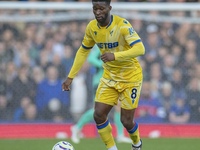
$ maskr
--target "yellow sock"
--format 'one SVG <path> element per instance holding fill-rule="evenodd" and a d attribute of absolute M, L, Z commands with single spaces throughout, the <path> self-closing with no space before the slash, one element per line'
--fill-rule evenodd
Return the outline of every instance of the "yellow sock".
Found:
<path fill-rule="evenodd" d="M 132 139 L 133 143 L 133 144 L 137 144 L 140 140 L 139 129 L 138 125 L 135 121 L 134 127 L 130 130 L 128 130 L 130 138 Z"/>
<path fill-rule="evenodd" d="M 103 123 L 99 125 L 97 125 L 98 132 L 102 140 L 105 144 L 107 149 L 108 149 L 116 145 L 112 134 L 112 128 L 109 121 L 107 119 L 106 122 Z"/>

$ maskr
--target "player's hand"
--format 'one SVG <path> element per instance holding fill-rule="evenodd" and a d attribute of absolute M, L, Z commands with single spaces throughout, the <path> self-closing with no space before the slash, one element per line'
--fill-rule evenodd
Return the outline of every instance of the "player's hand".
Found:
<path fill-rule="evenodd" d="M 68 78 L 63 82 L 62 86 L 62 90 L 65 91 L 69 91 L 70 90 L 70 86 L 73 80 L 72 78 Z"/>
<path fill-rule="evenodd" d="M 109 61 L 111 61 L 115 60 L 115 58 L 114 53 L 105 53 L 101 55 L 101 60 L 105 63 Z"/>

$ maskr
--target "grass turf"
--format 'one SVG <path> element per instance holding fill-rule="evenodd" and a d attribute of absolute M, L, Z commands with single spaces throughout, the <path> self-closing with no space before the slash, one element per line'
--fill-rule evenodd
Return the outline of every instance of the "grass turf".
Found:
<path fill-rule="evenodd" d="M 199 150 L 200 148 L 200 138 L 192 139 L 172 138 L 164 138 L 152 139 L 144 138 L 143 141 L 143 150 L 194 150 Z M 5 139 L 0 139 L 0 150 L 51 150 L 53 146 L 56 142 L 60 141 L 62 140 L 55 139 L 19 139 L 13 140 L 15 139 L 9 140 Z M 64 141 L 68 141 L 69 142 L 74 146 L 75 150 L 106 150 L 106 149 L 100 138 L 95 138 L 97 139 L 82 139 L 80 143 L 79 144 L 75 144 L 69 139 L 63 139 Z M 130 150 L 131 148 L 130 144 L 122 143 L 117 143 L 117 146 L 119 150 Z"/>

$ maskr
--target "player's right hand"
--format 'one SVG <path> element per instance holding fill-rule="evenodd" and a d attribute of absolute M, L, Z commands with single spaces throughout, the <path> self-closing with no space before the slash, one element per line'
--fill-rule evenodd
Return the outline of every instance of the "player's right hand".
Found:
<path fill-rule="evenodd" d="M 111 61 L 115 60 L 115 58 L 114 53 L 109 53 L 107 52 L 101 55 L 101 60 L 105 63 L 109 61 Z"/>
<path fill-rule="evenodd" d="M 67 79 L 63 82 L 62 86 L 62 90 L 65 91 L 69 91 L 70 90 L 70 86 L 73 80 L 72 78 L 67 77 Z"/>

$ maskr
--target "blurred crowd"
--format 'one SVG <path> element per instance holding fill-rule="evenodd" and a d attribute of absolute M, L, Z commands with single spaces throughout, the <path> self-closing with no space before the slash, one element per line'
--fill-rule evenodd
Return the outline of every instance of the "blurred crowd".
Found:
<path fill-rule="evenodd" d="M 92 78 L 97 70 L 86 61 L 80 72 L 74 80 L 71 91 L 69 92 L 63 92 L 61 86 L 69 71 L 76 53 L 81 43 L 88 20 L 84 21 L 49 22 L 29 23 L 22 22 L 10 23 L 0 23 L 0 118 L 0 122 L 69 122 L 77 120 L 82 113 L 93 105 L 93 96 L 94 90 L 92 84 Z M 199 24 L 193 24 L 185 23 L 181 24 L 168 22 L 151 22 L 134 19 L 129 21 L 144 43 L 146 50 L 146 54 L 138 58 L 143 68 L 144 78 L 139 107 L 136 113 L 136 119 L 138 122 L 157 123 L 200 123 L 200 32 L 200 28 Z"/>

